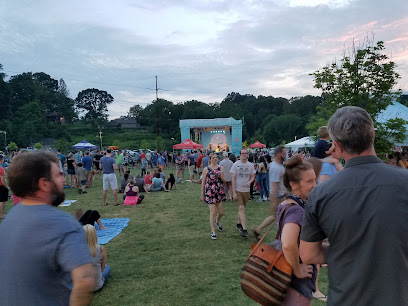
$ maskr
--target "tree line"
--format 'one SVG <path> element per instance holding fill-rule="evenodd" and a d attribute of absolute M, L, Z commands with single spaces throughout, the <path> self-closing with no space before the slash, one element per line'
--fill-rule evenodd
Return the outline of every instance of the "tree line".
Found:
<path fill-rule="evenodd" d="M 396 64 L 387 57 L 383 41 L 375 42 L 367 38 L 360 46 L 353 45 L 344 53 L 342 58 L 310 74 L 314 81 L 314 87 L 323 91 L 321 96 L 304 96 L 288 99 L 280 97 L 251 95 L 234 92 L 230 93 L 219 103 L 206 103 L 195 100 L 177 103 L 163 99 L 154 100 L 144 108 L 139 105 L 131 106 L 125 118 L 135 118 L 143 126 L 162 135 L 180 140 L 179 119 L 190 119 L 232 118 L 243 120 L 243 139 L 250 143 L 259 140 L 270 147 L 315 133 L 319 126 L 326 125 L 329 118 L 338 108 L 348 105 L 360 106 L 368 111 L 373 118 L 376 129 L 376 149 L 381 154 L 390 150 L 393 143 L 403 141 L 406 134 L 405 121 L 399 118 L 392 118 L 385 122 L 378 122 L 378 115 L 383 111 L 396 99 L 404 104 L 408 104 L 408 95 L 402 95 L 400 90 L 392 90 L 400 77 L 396 70 Z M 0 115 L 0 130 L 6 132 L 9 139 L 15 141 L 19 147 L 29 146 L 46 138 L 70 141 L 69 126 L 84 124 L 100 130 L 108 125 L 108 113 L 107 106 L 114 101 L 114 97 L 104 90 L 90 88 L 80 91 L 75 99 L 71 98 L 67 87 L 63 79 L 57 80 L 44 72 L 36 73 L 28 72 L 12 76 L 7 80 L 0 63 L 0 99 L 2 111 Z"/>

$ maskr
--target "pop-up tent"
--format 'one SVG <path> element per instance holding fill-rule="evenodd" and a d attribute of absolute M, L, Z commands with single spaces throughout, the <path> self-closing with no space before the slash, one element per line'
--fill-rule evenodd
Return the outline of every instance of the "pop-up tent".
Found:
<path fill-rule="evenodd" d="M 194 142 L 189 139 L 187 139 L 182 142 L 182 143 L 174 145 L 173 144 L 173 149 L 202 149 L 204 145 L 198 144 Z"/>
<path fill-rule="evenodd" d="M 257 141 L 253 144 L 249 145 L 249 148 L 265 148 L 266 146 L 266 145 L 261 143 L 258 141 Z"/>
<path fill-rule="evenodd" d="M 72 146 L 71 147 L 71 148 L 78 149 L 87 149 L 89 150 L 98 149 L 99 147 L 90 143 L 85 140 L 82 141 Z"/>
<path fill-rule="evenodd" d="M 302 138 L 286 144 L 285 145 L 284 147 L 289 148 L 290 148 L 294 151 L 296 151 L 302 148 L 310 147 L 314 147 L 315 143 L 315 140 L 311 137 L 304 137 Z"/>

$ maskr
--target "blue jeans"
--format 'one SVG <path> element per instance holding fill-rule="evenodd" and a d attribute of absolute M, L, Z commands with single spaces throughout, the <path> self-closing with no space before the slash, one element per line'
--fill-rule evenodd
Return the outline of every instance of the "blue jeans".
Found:
<path fill-rule="evenodd" d="M 105 285 L 106 281 L 108 278 L 110 274 L 111 270 L 110 266 L 108 266 L 106 265 L 103 272 L 102 271 L 102 275 L 104 278 L 105 279 L 104 283 Z"/>
<path fill-rule="evenodd" d="M 259 178 L 258 182 L 260 190 L 260 197 L 262 198 L 266 197 L 267 198 L 269 197 L 268 182 L 268 173 L 259 173 Z"/>

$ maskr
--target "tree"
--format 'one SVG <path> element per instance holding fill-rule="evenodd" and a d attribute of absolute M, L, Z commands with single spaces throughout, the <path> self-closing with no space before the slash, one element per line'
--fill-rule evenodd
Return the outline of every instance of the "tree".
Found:
<path fill-rule="evenodd" d="M 43 147 L 42 143 L 38 142 L 39 143 L 35 143 L 34 148 L 38 150 L 41 150 Z"/>
<path fill-rule="evenodd" d="M 56 141 L 54 145 L 56 149 L 60 149 L 64 152 L 68 150 L 69 148 L 69 144 L 66 138 L 62 137 L 63 138 L 60 138 Z"/>
<path fill-rule="evenodd" d="M 280 144 L 283 141 L 292 141 L 296 136 L 299 138 L 305 136 L 300 133 L 304 128 L 304 123 L 302 119 L 298 116 L 294 114 L 289 114 L 285 115 L 277 116 L 272 115 L 265 118 L 264 122 L 266 122 L 263 130 L 263 134 L 265 139 L 270 147 Z"/>
<path fill-rule="evenodd" d="M 388 56 L 382 53 L 385 48 L 382 40 L 375 43 L 367 38 L 362 45 L 356 47 L 353 42 L 352 48 L 347 51 L 339 62 L 334 62 L 320 70 L 311 74 L 314 78 L 314 87 L 322 90 L 323 101 L 321 105 L 317 107 L 318 111 L 317 115 L 311 119 L 308 129 L 313 133 L 322 125 L 327 125 L 327 121 L 336 110 L 344 106 L 358 106 L 365 109 L 371 116 L 374 122 L 376 133 L 375 146 L 379 156 L 389 151 L 392 145 L 393 141 L 399 141 L 403 140 L 406 130 L 403 124 L 398 127 L 395 126 L 395 122 L 390 121 L 383 123 L 377 121 L 378 115 L 390 105 L 394 99 L 398 98 L 399 92 L 393 92 L 392 89 L 400 76 L 395 70 L 396 64 L 388 59 Z M 389 127 L 396 127 L 390 131 Z M 404 121 L 399 121 L 399 123 L 404 123 Z"/>
<path fill-rule="evenodd" d="M 149 149 L 150 149 L 151 144 L 149 143 L 151 142 L 145 139 L 144 138 L 141 142 L 141 149 L 146 149 L 144 150 Z"/>
<path fill-rule="evenodd" d="M 91 89 L 87 89 L 80 92 L 75 100 L 75 107 L 80 111 L 86 111 L 85 116 L 84 114 L 85 119 L 107 120 L 108 116 L 108 111 L 107 106 L 112 103 L 115 99 L 105 91 L 93 88 Z"/>
<path fill-rule="evenodd" d="M 16 151 L 18 148 L 17 144 L 14 142 L 10 142 L 8 146 L 8 149 L 11 151 Z"/>
<path fill-rule="evenodd" d="M 141 113 L 143 110 L 143 108 L 139 105 L 137 104 L 131 107 L 130 108 L 128 113 L 128 117 L 131 117 L 137 119 L 138 123 L 140 121 Z"/>
<path fill-rule="evenodd" d="M 12 138 L 16 140 L 17 143 L 20 147 L 29 145 L 43 137 L 47 127 L 44 114 L 40 104 L 37 100 L 24 105 L 17 110 L 14 115 L 12 119 Z"/>

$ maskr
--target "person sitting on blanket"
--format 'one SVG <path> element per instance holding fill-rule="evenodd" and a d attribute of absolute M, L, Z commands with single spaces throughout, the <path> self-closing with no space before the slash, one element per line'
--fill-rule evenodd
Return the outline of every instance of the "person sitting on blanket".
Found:
<path fill-rule="evenodd" d="M 103 226 L 101 221 L 101 217 L 98 211 L 94 210 L 88 210 L 84 213 L 82 208 L 81 208 L 74 210 L 73 215 L 81 224 L 81 225 L 85 225 L 89 224 L 93 226 L 96 221 L 101 231 L 102 230 L 109 228 L 104 226 Z"/>
<path fill-rule="evenodd" d="M 101 246 L 97 243 L 98 239 L 96 231 L 94 225 L 87 224 L 83 226 L 86 236 L 86 238 L 90 253 L 94 262 L 94 265 L 97 271 L 97 278 L 96 285 L 94 291 L 100 290 L 104 285 L 109 275 L 111 270 L 110 266 L 106 265 L 107 256 L 105 247 Z"/>
<path fill-rule="evenodd" d="M 124 201 L 124 205 L 133 205 L 140 204 L 144 198 L 144 195 L 139 195 L 139 188 L 136 186 L 135 185 L 134 180 L 130 180 L 128 184 L 125 189 Z"/>

